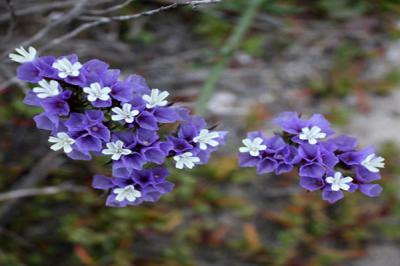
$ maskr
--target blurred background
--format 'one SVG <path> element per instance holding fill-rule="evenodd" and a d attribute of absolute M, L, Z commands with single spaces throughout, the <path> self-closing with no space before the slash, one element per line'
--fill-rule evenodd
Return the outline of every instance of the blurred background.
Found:
<path fill-rule="evenodd" d="M 119 1 L 115 0 L 39 0 L 2 0 L 0 6 L 0 265 L 110 265 L 121 266 L 230 265 L 234 266 L 273 265 L 306 266 L 311 265 L 400 266 L 400 196 L 399 192 L 400 156 L 400 3 L 396 0 L 281 0 L 225 0 L 216 4 L 192 5 L 170 0 Z M 228 145 L 206 165 L 187 171 L 172 170 L 170 180 L 176 184 L 175 190 L 157 203 L 119 209 L 104 207 L 105 195 L 90 188 L 92 174 L 97 173 L 110 174 L 110 169 L 101 161 L 77 162 L 49 150 L 46 132 L 36 129 L 32 117 L 39 110 L 23 105 L 22 101 L 27 85 L 14 80 L 15 66 L 6 56 L 15 47 L 31 44 L 40 50 L 42 54 L 63 55 L 76 52 L 83 61 L 93 58 L 104 60 L 125 74 L 136 73 L 144 76 L 151 87 L 169 90 L 175 101 L 205 115 L 210 124 L 219 123 L 218 128 L 231 131 Z M 358 136 L 362 146 L 374 145 L 386 159 L 387 166 L 379 183 L 385 188 L 380 198 L 367 198 L 357 192 L 332 206 L 323 201 L 319 192 L 309 193 L 299 188 L 298 178 L 294 173 L 281 176 L 268 175 L 256 176 L 254 169 L 238 169 L 235 153 L 246 131 L 260 129 L 272 134 L 271 117 L 285 110 L 294 110 L 307 115 L 319 112 L 327 116 L 339 132 Z M 149 16 L 81 28 L 99 17 L 136 14 L 176 3 L 183 4 Z"/>

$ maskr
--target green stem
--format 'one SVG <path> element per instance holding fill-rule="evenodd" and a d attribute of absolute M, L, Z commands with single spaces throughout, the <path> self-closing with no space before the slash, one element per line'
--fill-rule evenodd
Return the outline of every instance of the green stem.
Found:
<path fill-rule="evenodd" d="M 264 0 L 250 0 L 248 5 L 242 16 L 239 21 L 236 27 L 224 46 L 221 50 L 221 54 L 222 58 L 212 69 L 207 80 L 202 89 L 199 99 L 197 103 L 197 113 L 203 116 L 206 111 L 208 102 L 217 84 L 225 69 L 231 60 L 232 56 L 239 46 L 244 36 L 251 25 L 254 18 L 260 5 Z"/>

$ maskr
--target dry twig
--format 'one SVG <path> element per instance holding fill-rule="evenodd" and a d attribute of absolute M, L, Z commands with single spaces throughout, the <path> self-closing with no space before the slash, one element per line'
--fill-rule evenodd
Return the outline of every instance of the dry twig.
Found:
<path fill-rule="evenodd" d="M 13 200 L 25 197 L 35 196 L 48 195 L 57 194 L 63 192 L 85 192 L 89 190 L 85 187 L 79 186 L 66 183 L 68 184 L 63 184 L 59 186 L 51 186 L 40 188 L 31 188 L 14 190 L 2 193 L 0 193 L 0 202 L 3 201 Z"/>

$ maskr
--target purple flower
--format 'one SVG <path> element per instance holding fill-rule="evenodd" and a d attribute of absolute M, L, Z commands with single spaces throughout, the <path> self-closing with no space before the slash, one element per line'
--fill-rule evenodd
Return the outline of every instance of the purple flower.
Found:
<path fill-rule="evenodd" d="M 75 140 L 75 145 L 79 151 L 86 153 L 90 151 L 101 151 L 103 144 L 103 142 L 107 142 L 110 138 L 110 132 L 108 128 L 102 124 L 104 115 L 101 111 L 89 110 L 82 114 L 76 113 L 72 113 L 69 118 L 65 123 L 65 125 L 71 135 Z"/>
<path fill-rule="evenodd" d="M 357 144 L 357 139 L 346 135 L 341 135 L 339 136 L 334 138 L 329 141 L 333 144 L 334 144 L 335 148 L 340 151 L 343 152 L 347 152 L 352 151 L 356 148 Z"/>
<path fill-rule="evenodd" d="M 65 90 L 65 91 L 58 95 L 57 96 L 44 99 L 40 102 L 41 107 L 42 106 L 46 113 L 53 115 L 63 116 L 67 116 L 69 114 L 70 110 L 69 103 L 68 105 L 68 100 L 71 96 L 72 92 L 68 90 Z"/>
<path fill-rule="evenodd" d="M 112 207 L 124 207 L 130 205 L 137 205 L 146 202 L 157 202 L 161 196 L 172 191 L 174 185 L 166 180 L 166 178 L 169 174 L 165 168 L 152 168 L 154 169 L 142 170 L 134 170 L 128 175 L 124 177 L 111 178 L 99 175 L 94 176 L 92 186 L 97 189 L 106 190 L 110 191 L 106 201 L 106 205 Z"/>
<path fill-rule="evenodd" d="M 32 61 L 23 64 L 17 68 L 17 78 L 23 81 L 34 83 L 38 82 L 44 78 L 53 78 L 57 72 L 50 66 L 54 63 L 55 58 L 51 56 L 46 56 L 44 57 L 39 57 Z"/>
<path fill-rule="evenodd" d="M 300 186 L 307 190 L 312 191 L 318 190 L 323 188 L 325 185 L 324 179 L 320 177 L 316 177 L 302 176 L 304 177 L 300 177 Z"/>
<path fill-rule="evenodd" d="M 167 99 L 169 92 L 150 88 L 144 78 L 138 75 L 131 75 L 124 79 L 120 79 L 120 69 L 110 69 L 108 64 L 95 58 L 82 64 L 76 55 L 63 56 L 56 58 L 51 56 L 37 57 L 36 49 L 29 47 L 27 51 L 21 46 L 14 54 L 10 54 L 10 58 L 21 65 L 17 70 L 17 76 L 22 80 L 37 84 L 25 97 L 24 104 L 42 108 L 44 112 L 34 117 L 37 127 L 51 132 L 49 139 L 51 149 L 64 151 L 68 157 L 77 160 L 90 160 L 94 156 L 108 156 L 112 162 L 112 171 L 114 178 L 107 178 L 103 176 L 95 176 L 94 186 L 101 189 L 112 189 L 107 201 L 107 206 L 117 206 L 136 205 L 146 201 L 156 201 L 162 195 L 172 190 L 173 185 L 165 180 L 168 174 L 165 168 L 154 168 L 154 165 L 163 165 L 168 158 L 174 160 L 177 168 L 191 168 L 198 164 L 205 164 L 216 149 L 225 143 L 226 132 L 207 129 L 204 119 L 198 116 L 192 116 L 187 108 L 173 106 Z M 178 126 L 163 127 L 163 125 L 177 123 Z"/>
<path fill-rule="evenodd" d="M 315 114 L 307 120 L 302 120 L 296 112 L 284 112 L 272 121 L 278 125 L 282 127 L 283 131 L 292 135 L 294 135 L 291 140 L 299 144 L 308 142 L 309 144 L 314 145 L 320 141 L 331 135 L 335 132 L 331 129 L 330 124 L 321 114 Z"/>
<path fill-rule="evenodd" d="M 309 120 L 301 119 L 296 112 L 285 112 L 274 118 L 274 123 L 280 126 L 284 132 L 268 139 L 260 132 L 251 132 L 247 134 L 247 138 L 242 141 L 244 146 L 239 149 L 239 166 L 244 167 L 255 167 L 258 174 L 274 172 L 278 175 L 291 171 L 296 167 L 300 180 L 299 185 L 309 191 L 321 190 L 323 199 L 331 203 L 335 203 L 344 197 L 345 192 L 353 192 L 357 190 L 369 197 L 376 197 L 381 193 L 382 187 L 372 182 L 381 178 L 379 170 L 384 167 L 384 159 L 376 155 L 374 149 L 370 147 L 360 150 L 356 149 L 358 139 L 345 135 L 329 138 L 335 132 L 330 128 L 330 124 L 321 114 L 314 114 Z"/>

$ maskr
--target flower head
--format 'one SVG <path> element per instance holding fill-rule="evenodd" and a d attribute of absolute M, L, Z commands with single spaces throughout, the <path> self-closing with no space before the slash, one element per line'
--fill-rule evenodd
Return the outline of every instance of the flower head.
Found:
<path fill-rule="evenodd" d="M 22 47 L 18 48 L 15 49 L 16 53 L 13 53 L 9 54 L 9 58 L 13 61 L 17 62 L 18 63 L 25 63 L 33 61 L 36 57 L 37 52 L 35 48 L 31 46 L 28 48 L 28 52 L 24 47 L 20 46 Z"/>
<path fill-rule="evenodd" d="M 112 108 L 112 111 L 116 114 L 111 117 L 113 121 L 119 121 L 123 120 L 127 123 L 133 123 L 134 119 L 139 113 L 139 111 L 137 110 L 132 110 L 132 105 L 128 103 L 124 103 L 122 106 L 122 108 L 116 107 Z"/>
<path fill-rule="evenodd" d="M 300 186 L 309 191 L 322 191 L 322 199 L 334 204 L 345 197 L 344 191 L 353 192 L 357 190 L 369 197 L 377 197 L 382 191 L 382 186 L 371 183 L 380 179 L 379 168 L 384 168 L 384 158 L 375 155 L 373 146 L 357 150 L 357 138 L 344 135 L 328 138 L 335 133 L 330 127 L 330 123 L 321 114 L 314 114 L 308 119 L 303 119 L 295 112 L 284 112 L 274 119 L 275 124 L 279 125 L 283 132 L 277 133 L 271 138 L 267 138 L 260 132 L 249 132 L 243 142 L 246 146 L 239 149 L 239 163 L 241 167 L 255 167 L 258 175 L 273 172 L 278 175 L 296 169 L 300 178 Z M 349 173 L 355 177 L 343 176 L 343 173 Z"/>
<path fill-rule="evenodd" d="M 384 160 L 386 160 L 382 157 L 374 155 L 376 154 L 374 153 L 370 154 L 360 163 L 371 172 L 375 173 L 379 172 L 379 168 L 384 168 L 385 165 Z"/>
<path fill-rule="evenodd" d="M 252 156 L 256 157 L 259 156 L 261 150 L 262 151 L 263 151 L 267 149 L 267 146 L 263 144 L 263 139 L 259 137 L 255 137 L 257 138 L 251 139 L 247 138 L 242 140 L 242 142 L 245 146 L 244 147 L 240 147 L 239 150 L 242 153 L 248 153 Z"/>
<path fill-rule="evenodd" d="M 181 169 L 182 169 L 185 167 L 191 169 L 193 168 L 195 164 L 200 162 L 200 158 L 192 155 L 194 154 L 190 152 L 188 152 L 182 153 L 184 154 L 174 156 L 173 158 L 176 162 L 176 168 Z"/>
<path fill-rule="evenodd" d="M 51 136 L 49 137 L 48 141 L 51 143 L 55 143 L 50 148 L 55 151 L 57 151 L 63 149 L 63 150 L 65 153 L 69 153 L 73 150 L 72 149 L 71 145 L 75 143 L 75 140 L 70 137 L 69 136 L 69 135 L 64 132 L 58 132 L 56 136 L 57 137 Z"/>
<path fill-rule="evenodd" d="M 106 144 L 107 148 L 102 150 L 102 154 L 108 155 L 112 155 L 111 159 L 114 160 L 118 160 L 124 155 L 128 155 L 132 153 L 132 151 L 128 149 L 122 148 L 124 147 L 124 143 L 120 140 L 115 141 L 117 142 L 110 142 Z"/>
<path fill-rule="evenodd" d="M 143 100 L 146 101 L 146 108 L 150 108 L 149 109 L 153 108 L 157 106 L 165 106 L 169 103 L 165 100 L 169 95 L 170 94 L 166 91 L 164 91 L 160 93 L 160 90 L 158 89 L 152 89 L 150 95 L 145 94 L 145 95 L 142 96 Z"/>
<path fill-rule="evenodd" d="M 218 132 L 211 132 L 207 129 L 202 129 L 199 134 L 199 135 L 193 138 L 193 142 L 198 143 L 201 150 L 206 150 L 208 145 L 215 147 L 219 144 L 217 140 L 214 139 L 219 138 L 219 136 Z"/>
<path fill-rule="evenodd" d="M 17 77 L 21 80 L 35 84 L 34 89 L 28 91 L 24 100 L 25 104 L 42 108 L 42 112 L 34 117 L 37 127 L 51 132 L 49 139 L 53 150 L 64 150 L 68 157 L 75 160 L 90 160 L 95 156 L 108 155 L 111 159 L 113 177 L 95 176 L 92 187 L 109 191 L 105 205 L 115 207 L 135 206 L 144 202 L 155 202 L 163 195 L 172 191 L 174 185 L 166 180 L 169 174 L 166 168 L 156 166 L 163 166 L 166 160 L 173 159 L 178 169 L 192 168 L 197 164 L 203 164 L 208 161 L 212 152 L 216 151 L 218 145 L 224 145 L 226 132 L 222 131 L 210 132 L 204 119 L 198 116 L 192 116 L 187 108 L 169 105 L 166 99 L 170 93 L 156 89 L 151 90 L 144 78 L 138 75 L 132 75 L 120 80 L 120 69 L 110 69 L 108 64 L 96 58 L 81 64 L 77 56 L 73 54 L 56 58 L 52 56 L 36 57 L 36 51 L 31 46 L 27 51 L 21 47 L 17 49 L 18 54 L 11 54 L 9 58 L 22 64 L 17 68 Z M 161 126 L 177 123 L 170 126 Z"/>
<path fill-rule="evenodd" d="M 317 144 L 318 140 L 318 139 L 322 139 L 326 137 L 326 133 L 322 132 L 321 133 L 321 128 L 317 126 L 310 127 L 312 128 L 306 127 L 302 128 L 302 132 L 299 136 L 300 139 L 308 141 L 308 143 L 312 145 Z"/>
<path fill-rule="evenodd" d="M 115 188 L 113 191 L 113 193 L 117 195 L 115 198 L 115 200 L 121 202 L 126 200 L 130 202 L 134 202 L 137 198 L 141 197 L 141 192 L 135 189 L 136 188 L 132 185 L 128 185 L 122 188 Z"/>
<path fill-rule="evenodd" d="M 57 81 L 53 80 L 48 81 L 44 79 L 43 79 L 37 83 L 41 86 L 37 87 L 34 87 L 32 92 L 36 93 L 37 97 L 43 99 L 50 97 L 56 96 L 60 94 L 59 85 L 59 84 Z"/>
<path fill-rule="evenodd" d="M 87 99 L 91 102 L 93 102 L 97 100 L 105 101 L 110 99 L 109 92 L 110 94 L 111 90 L 109 87 L 101 87 L 101 85 L 97 82 L 90 84 L 90 87 L 85 87 L 84 86 L 83 91 L 88 94 Z"/>
<path fill-rule="evenodd" d="M 82 65 L 78 62 L 72 63 L 68 58 L 64 57 L 64 58 L 59 59 L 52 64 L 52 67 L 58 70 L 58 76 L 61 78 L 66 78 L 70 76 L 72 77 L 76 77 L 79 76 Z"/>
<path fill-rule="evenodd" d="M 353 180 L 353 178 L 349 177 L 343 177 L 341 172 L 335 172 L 334 176 L 329 176 L 324 180 L 329 184 L 331 184 L 331 190 L 334 191 L 344 190 L 346 191 L 350 189 L 350 187 L 349 182 L 350 184 Z"/>

